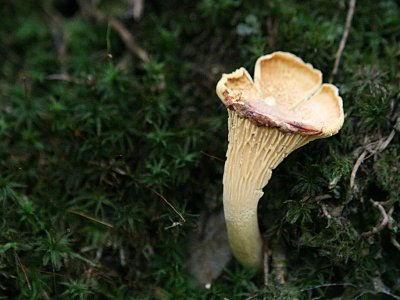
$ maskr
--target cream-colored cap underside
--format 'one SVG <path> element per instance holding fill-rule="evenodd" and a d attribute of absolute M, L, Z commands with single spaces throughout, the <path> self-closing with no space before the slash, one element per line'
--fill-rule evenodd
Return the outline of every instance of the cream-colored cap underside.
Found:
<path fill-rule="evenodd" d="M 283 52 L 276 52 L 261 57 L 257 60 L 255 68 L 254 82 L 246 70 L 241 68 L 229 74 L 224 74 L 217 85 L 217 94 L 227 107 L 236 111 L 240 116 L 248 118 L 258 124 L 279 128 L 284 131 L 295 132 L 306 135 L 316 135 L 322 137 L 330 136 L 338 132 L 342 125 L 344 118 L 342 100 L 338 93 L 338 89 L 334 85 L 328 84 L 322 84 L 322 75 L 320 71 L 315 69 L 309 64 L 304 63 L 301 59 L 292 54 Z"/>

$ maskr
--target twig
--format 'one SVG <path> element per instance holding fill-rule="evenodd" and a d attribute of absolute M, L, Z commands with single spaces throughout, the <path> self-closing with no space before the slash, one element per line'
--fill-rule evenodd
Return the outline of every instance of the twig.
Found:
<path fill-rule="evenodd" d="M 387 138 L 382 142 L 377 150 L 377 151 L 381 152 L 381 151 L 385 150 L 392 140 L 394 138 L 396 131 L 397 130 L 393 129 Z"/>
<path fill-rule="evenodd" d="M 61 81 L 72 82 L 72 80 L 69 74 L 63 73 L 59 73 L 61 74 L 51 74 L 46 77 L 47 80 Z"/>
<path fill-rule="evenodd" d="M 400 251 L 400 244 L 397 240 L 396 237 L 396 233 L 392 231 L 390 240 L 392 244 L 396 249 Z M 392 230 L 393 230 L 393 225 L 394 219 L 393 221 L 392 215 L 394 211 L 394 207 L 391 207 L 388 212 L 389 221 L 388 226 L 389 229 Z"/>
<path fill-rule="evenodd" d="M 274 241 L 271 246 L 271 253 L 274 272 L 276 282 L 277 282 L 282 285 L 285 284 L 286 280 L 287 262 L 285 250 L 280 242 L 276 241 Z"/>
<path fill-rule="evenodd" d="M 341 57 L 346 44 L 351 25 L 352 19 L 353 17 L 356 4 L 356 0 L 350 0 L 346 20 L 345 26 L 339 46 L 338 50 L 337 51 L 333 68 L 329 81 L 331 83 L 333 82 L 333 78 L 337 73 Z"/>
<path fill-rule="evenodd" d="M 210 154 L 203 151 L 201 151 L 199 152 L 213 159 L 223 162 L 224 162 L 226 161 L 216 156 Z"/>
<path fill-rule="evenodd" d="M 323 214 L 327 219 L 331 219 L 332 217 L 328 211 L 326 206 L 327 205 L 323 204 L 321 206 Z"/>
<path fill-rule="evenodd" d="M 16 251 L 14 251 L 16 259 L 17 259 L 18 266 L 19 266 L 23 273 L 29 289 L 30 290 L 32 289 L 29 279 L 26 272 L 25 268 L 18 255 Z"/>
<path fill-rule="evenodd" d="M 368 290 L 360 293 L 360 294 L 350 300 L 355 300 L 360 298 L 364 296 L 369 294 L 376 295 L 381 293 L 392 297 L 397 300 L 400 300 L 400 297 L 393 294 L 389 292 L 385 291 L 379 291 L 377 292 L 373 290 Z"/>
<path fill-rule="evenodd" d="M 60 12 L 50 4 L 45 4 L 47 5 L 43 5 L 43 9 L 46 15 L 48 25 L 51 30 L 55 47 L 60 65 L 60 74 L 63 75 L 68 76 L 66 64 L 67 60 L 67 51 L 66 40 L 67 36 L 64 27 L 64 21 L 62 16 Z"/>
<path fill-rule="evenodd" d="M 255 299 L 259 297 L 259 293 L 256 292 L 252 294 L 252 295 L 245 299 L 246 300 L 250 300 Z M 264 300 L 264 298 L 262 299 Z"/>
<path fill-rule="evenodd" d="M 78 0 L 79 5 L 82 11 L 83 15 L 94 18 L 98 23 L 106 23 L 110 24 L 113 29 L 117 32 L 121 39 L 129 50 L 135 55 L 140 58 L 144 62 L 149 61 L 149 56 L 146 51 L 139 46 L 132 35 L 119 20 L 111 17 L 107 17 L 94 6 L 91 1 L 83 0 Z"/>
<path fill-rule="evenodd" d="M 354 185 L 356 175 L 359 168 L 361 164 L 364 160 L 368 152 L 367 150 L 364 150 L 360 156 L 358 158 L 355 164 L 351 173 L 350 182 L 350 189 L 352 189 Z"/>
<path fill-rule="evenodd" d="M 129 50 L 136 55 L 143 61 L 145 62 L 149 61 L 149 57 L 146 51 L 137 45 L 132 35 L 131 34 L 118 19 L 110 18 L 110 23 L 111 25 L 117 32 Z"/>
<path fill-rule="evenodd" d="M 323 200 L 332 199 L 332 196 L 329 194 L 325 194 L 317 196 L 314 198 L 315 199 L 313 200 L 318 202 Z"/>
<path fill-rule="evenodd" d="M 144 6 L 144 0 L 133 0 L 133 16 L 135 20 L 139 20 L 141 18 Z"/>
<path fill-rule="evenodd" d="M 90 216 L 88 216 L 80 212 L 76 211 L 68 211 L 73 214 L 78 215 L 85 218 L 98 223 L 106 226 L 110 228 L 113 228 L 113 225 L 104 221 L 102 221 Z"/>
<path fill-rule="evenodd" d="M 40 273 L 42 273 L 50 275 L 62 277 L 67 276 L 59 273 L 57 273 L 51 272 L 42 270 L 39 270 Z"/>
<path fill-rule="evenodd" d="M 324 287 L 341 286 L 348 286 L 355 287 L 357 286 L 351 283 L 327 283 L 325 284 L 315 285 L 315 286 L 304 288 L 299 290 L 299 292 L 303 292 L 308 291 L 319 288 Z"/>
<path fill-rule="evenodd" d="M 76 84 L 82 84 L 86 83 L 84 81 L 80 79 L 72 78 L 69 74 L 65 73 L 61 73 L 59 74 L 51 74 L 46 77 L 47 80 L 54 81 L 59 81 L 68 82 Z"/>
<path fill-rule="evenodd" d="M 276 22 L 274 21 L 270 18 L 268 18 L 266 23 L 267 27 L 267 39 L 266 37 L 268 47 L 271 49 L 273 49 L 275 45 L 275 39 L 278 29 L 279 22 Z"/>
<path fill-rule="evenodd" d="M 121 266 L 126 266 L 126 257 L 125 252 L 123 248 L 120 248 L 119 251 L 120 262 Z"/>
<path fill-rule="evenodd" d="M 374 207 L 376 207 L 380 212 L 382 216 L 382 218 L 381 222 L 370 230 L 361 234 L 361 236 L 365 237 L 369 237 L 381 231 L 388 225 L 389 219 L 388 215 L 385 210 L 383 206 L 378 202 L 371 200 L 372 203 Z"/>
<path fill-rule="evenodd" d="M 390 239 L 393 246 L 399 251 L 400 251 L 400 244 L 396 239 L 395 235 L 393 233 L 391 236 L 391 239 Z"/>
<path fill-rule="evenodd" d="M 187 222 L 186 221 L 182 214 L 177 211 L 173 205 L 169 202 L 168 201 L 165 197 L 156 191 L 154 190 L 152 190 L 153 192 L 154 193 L 160 198 L 175 212 L 183 221 L 183 222 Z"/>
<path fill-rule="evenodd" d="M 263 261 L 264 281 L 264 285 L 267 286 L 268 286 L 269 268 L 269 256 L 271 255 L 271 251 L 268 246 L 266 242 L 264 240 L 264 245 L 263 250 L 264 254 Z"/>
<path fill-rule="evenodd" d="M 182 223 L 180 222 L 172 222 L 172 224 L 168 226 L 164 227 L 164 230 L 167 230 L 173 228 L 177 226 L 182 226 Z"/>
<path fill-rule="evenodd" d="M 305 203 L 309 201 L 311 198 L 311 196 L 308 196 L 308 195 L 304 197 L 298 202 L 303 203 Z"/>
<path fill-rule="evenodd" d="M 385 150 L 393 139 L 396 133 L 396 129 L 394 128 L 387 137 L 382 138 L 365 146 L 365 149 L 362 153 L 358 158 L 353 168 L 350 179 L 350 189 L 352 189 L 354 185 L 355 179 L 356 174 L 360 166 L 363 161 L 371 156 L 381 152 Z"/>

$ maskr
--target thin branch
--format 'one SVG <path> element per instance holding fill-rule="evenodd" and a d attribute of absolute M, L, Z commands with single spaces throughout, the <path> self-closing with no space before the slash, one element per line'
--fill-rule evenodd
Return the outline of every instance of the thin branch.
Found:
<path fill-rule="evenodd" d="M 254 294 L 245 299 L 246 300 L 250 300 L 255 299 L 259 297 L 259 293 L 252 293 Z"/>
<path fill-rule="evenodd" d="M 268 286 L 269 270 L 269 263 L 270 259 L 269 258 L 271 254 L 271 251 L 268 246 L 266 242 L 264 240 L 263 249 L 264 254 L 263 261 L 264 281 L 264 285 L 267 286 Z"/>
<path fill-rule="evenodd" d="M 66 41 L 67 37 L 64 26 L 64 20 L 60 12 L 56 8 L 49 4 L 43 5 L 48 25 L 51 30 L 55 47 L 57 54 L 60 66 L 60 74 L 68 76 L 66 64 L 67 62 L 67 45 Z"/>
<path fill-rule="evenodd" d="M 94 19 L 99 23 L 106 23 L 110 24 L 113 29 L 117 32 L 121 39 L 129 50 L 135 55 L 140 58 L 144 62 L 149 61 L 149 56 L 146 51 L 139 46 L 132 35 L 129 31 L 123 24 L 123 23 L 116 19 L 115 18 L 106 16 L 93 5 L 91 1 L 83 0 L 78 0 L 79 5 L 83 15 L 87 17 L 90 17 Z"/>
<path fill-rule="evenodd" d="M 355 300 L 360 298 L 364 296 L 365 295 L 369 294 L 376 295 L 381 293 L 392 297 L 395 299 L 400 300 L 400 297 L 397 296 L 386 291 L 378 291 L 378 292 L 371 290 L 366 290 L 368 291 L 364 291 L 355 297 L 350 300 Z"/>
<path fill-rule="evenodd" d="M 322 194 L 324 195 L 319 195 L 314 198 L 315 199 L 313 200 L 318 202 L 323 200 L 332 199 L 333 197 L 329 194 Z"/>
<path fill-rule="evenodd" d="M 377 150 L 379 152 L 383 151 L 384 150 L 385 150 L 392 140 L 394 138 L 396 131 L 397 130 L 393 129 L 387 138 L 382 142 Z"/>
<path fill-rule="evenodd" d="M 221 162 L 225 162 L 226 161 L 218 157 L 205 152 L 206 151 L 201 151 L 199 152 L 213 159 L 217 160 Z"/>
<path fill-rule="evenodd" d="M 282 285 L 285 284 L 286 280 L 285 281 L 286 276 L 287 266 L 287 260 L 285 250 L 282 245 L 278 241 L 274 241 L 276 242 L 272 244 L 271 248 L 271 254 L 274 271 L 275 279 L 275 281 Z"/>
<path fill-rule="evenodd" d="M 138 56 L 141 60 L 145 62 L 149 61 L 149 57 L 146 51 L 139 46 L 137 44 L 134 40 L 133 36 L 131 34 L 119 20 L 112 18 L 110 18 L 110 23 L 112 27 L 116 30 L 120 37 L 123 41 L 129 50 L 134 54 Z"/>
<path fill-rule="evenodd" d="M 351 173 L 350 182 L 350 189 L 352 189 L 354 185 L 356 175 L 359 168 L 361 164 L 364 160 L 368 152 L 367 150 L 364 150 L 360 156 L 358 158 L 355 164 Z"/>
<path fill-rule="evenodd" d="M 271 18 L 268 18 L 266 22 L 267 30 L 267 39 L 266 37 L 268 47 L 269 49 L 273 49 L 275 46 L 275 42 L 278 29 L 279 22 L 277 22 Z"/>
<path fill-rule="evenodd" d="M 397 240 L 394 234 L 392 234 L 391 237 L 391 239 L 390 239 L 393 246 L 399 251 L 400 251 L 400 244 Z"/>
<path fill-rule="evenodd" d="M 153 192 L 154 193 L 160 198 L 175 212 L 183 221 L 183 222 L 187 222 L 186 221 L 182 214 L 177 211 L 173 205 L 169 202 L 168 201 L 163 195 L 154 190 L 152 190 Z"/>
<path fill-rule="evenodd" d="M 32 289 L 29 279 L 26 272 L 25 267 L 21 261 L 21 260 L 18 255 L 16 251 L 14 251 L 16 259 L 17 259 L 18 266 L 19 266 L 23 273 L 29 289 L 30 290 Z"/>
<path fill-rule="evenodd" d="M 323 287 L 341 286 L 348 286 L 355 287 L 357 286 L 351 283 L 325 283 L 327 284 L 322 284 L 309 287 L 298 290 L 301 292 L 309 291 L 315 289 Z"/>
<path fill-rule="evenodd" d="M 39 270 L 40 273 L 48 274 L 49 275 L 62 277 L 67 276 L 59 273 L 57 273 L 51 272 L 42 270 Z"/>
<path fill-rule="evenodd" d="M 345 26 L 339 46 L 338 50 L 337 51 L 333 68 L 329 81 L 331 83 L 333 82 L 333 78 L 337 73 L 341 58 L 344 49 L 346 44 L 350 29 L 352 20 L 353 17 L 356 4 L 356 0 L 350 0 L 346 20 Z"/>
<path fill-rule="evenodd" d="M 172 224 L 168 226 L 164 227 L 164 230 L 168 230 L 177 226 L 182 226 L 182 223 L 180 222 L 172 222 Z"/>
<path fill-rule="evenodd" d="M 397 240 L 396 238 L 396 234 L 393 230 L 393 225 L 394 221 L 392 217 L 392 215 L 394 211 L 394 207 L 393 206 L 389 209 L 388 214 L 389 220 L 388 227 L 391 231 L 392 229 L 391 236 L 390 240 L 393 246 L 399 251 L 400 251 L 400 244 Z"/>
<path fill-rule="evenodd" d="M 46 77 L 47 80 L 54 81 L 59 81 L 68 82 L 76 84 L 84 84 L 85 82 L 84 80 L 73 78 L 68 74 L 66 73 L 62 73 L 58 74 L 51 74 Z"/>
<path fill-rule="evenodd" d="M 365 237 L 369 237 L 381 231 L 388 225 L 389 219 L 388 215 L 385 210 L 383 206 L 378 202 L 371 200 L 372 203 L 374 207 L 378 209 L 382 216 L 382 219 L 380 223 L 367 232 L 362 233 L 361 236 Z"/>
<path fill-rule="evenodd" d="M 356 174 L 360 166 L 364 160 L 368 158 L 385 150 L 393 139 L 396 133 L 396 129 L 394 128 L 387 137 L 382 138 L 365 146 L 365 150 L 362 153 L 358 158 L 353 168 L 350 179 L 350 189 L 352 189 L 354 185 L 355 179 Z"/>
<path fill-rule="evenodd" d="M 59 74 L 51 74 L 46 77 L 47 80 L 62 81 L 68 82 L 72 82 L 71 76 L 65 73 L 61 73 Z"/>
<path fill-rule="evenodd" d="M 143 12 L 144 6 L 144 0 L 133 0 L 133 16 L 135 20 L 139 20 L 141 17 Z"/>
<path fill-rule="evenodd" d="M 104 221 L 102 221 L 90 216 L 88 216 L 80 212 L 76 211 L 68 211 L 71 213 L 85 218 L 98 223 L 106 226 L 110 228 L 113 228 L 113 225 Z"/>
<path fill-rule="evenodd" d="M 327 219 L 331 219 L 332 217 L 328 211 L 326 206 L 327 205 L 323 204 L 321 206 L 323 214 Z"/>

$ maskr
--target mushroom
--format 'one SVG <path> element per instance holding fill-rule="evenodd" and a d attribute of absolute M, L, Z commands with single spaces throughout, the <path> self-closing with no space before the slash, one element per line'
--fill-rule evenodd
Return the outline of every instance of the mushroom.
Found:
<path fill-rule="evenodd" d="M 313 140 L 328 137 L 337 133 L 342 126 L 344 119 L 342 100 L 336 87 L 330 84 L 322 84 L 322 73 L 291 53 L 277 52 L 260 57 L 256 62 L 254 80 L 243 67 L 229 74 L 223 74 L 216 88 L 217 94 L 228 109 L 228 146 L 223 178 L 223 203 L 228 236 L 232 251 L 237 260 L 245 266 L 259 268 L 262 264 L 262 242 L 257 217 L 257 207 L 259 199 L 263 196 L 263 189 L 271 178 L 272 172 L 291 152 Z"/>

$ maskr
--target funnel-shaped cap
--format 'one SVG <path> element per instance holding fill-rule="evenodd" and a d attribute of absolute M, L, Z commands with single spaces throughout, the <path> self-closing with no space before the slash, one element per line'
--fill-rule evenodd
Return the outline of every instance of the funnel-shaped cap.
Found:
<path fill-rule="evenodd" d="M 344 119 L 342 101 L 335 86 L 330 84 L 322 84 L 322 75 L 320 71 L 316 70 L 309 64 L 304 63 L 301 59 L 289 53 L 281 52 L 276 52 L 272 54 L 263 56 L 258 59 L 255 68 L 254 83 L 246 69 L 241 68 L 230 74 L 223 75 L 217 86 L 217 93 L 227 108 L 235 110 L 242 117 L 247 118 L 259 125 L 277 127 L 283 131 L 298 133 L 304 135 L 314 135 L 322 137 L 330 136 L 338 132 L 342 125 Z"/>

